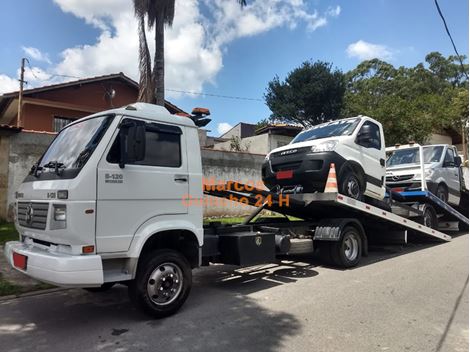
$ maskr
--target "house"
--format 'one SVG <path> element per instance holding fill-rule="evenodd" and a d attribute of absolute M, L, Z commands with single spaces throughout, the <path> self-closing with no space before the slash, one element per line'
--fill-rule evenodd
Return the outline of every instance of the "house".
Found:
<path fill-rule="evenodd" d="M 138 92 L 138 83 L 121 73 L 117 73 L 83 79 L 24 90 L 20 126 L 25 130 L 47 132 L 57 132 L 71 121 L 101 111 L 133 103 L 137 100 Z M 18 126 L 18 109 L 19 91 L 0 95 L 0 125 Z M 172 114 L 189 115 L 181 109 L 166 101 L 165 106 Z"/>
<path fill-rule="evenodd" d="M 302 127 L 284 124 L 272 124 L 256 129 L 256 125 L 243 123 L 239 123 L 220 137 L 229 138 L 228 140 L 214 144 L 213 149 L 220 150 L 230 150 L 241 151 L 258 154 L 266 154 L 276 148 L 289 144 L 292 140 L 302 129 Z"/>
<path fill-rule="evenodd" d="M 233 137 L 243 138 L 250 137 L 254 135 L 255 135 L 256 127 L 258 125 L 248 123 L 240 122 L 234 126 L 229 130 L 220 136 L 219 138 L 224 139 L 230 139 Z"/>

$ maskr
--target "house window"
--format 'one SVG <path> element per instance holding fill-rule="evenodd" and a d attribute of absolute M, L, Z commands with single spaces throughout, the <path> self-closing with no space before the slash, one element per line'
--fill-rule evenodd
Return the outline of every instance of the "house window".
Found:
<path fill-rule="evenodd" d="M 53 124 L 53 128 L 54 132 L 58 132 L 63 128 L 75 120 L 71 118 L 62 117 L 58 116 L 54 116 Z"/>

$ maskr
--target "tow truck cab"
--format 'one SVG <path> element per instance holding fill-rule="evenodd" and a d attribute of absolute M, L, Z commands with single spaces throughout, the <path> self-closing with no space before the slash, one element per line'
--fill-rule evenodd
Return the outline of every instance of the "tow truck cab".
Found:
<path fill-rule="evenodd" d="M 262 169 L 263 181 L 268 188 L 292 188 L 306 192 L 323 192 L 331 163 L 335 163 L 339 191 L 355 199 L 362 199 L 363 195 L 380 200 L 384 200 L 385 190 L 385 143 L 382 126 L 378 121 L 366 116 L 358 116 L 350 118 L 333 121 L 314 126 L 299 133 L 290 144 L 273 150 L 266 157 Z"/>
<path fill-rule="evenodd" d="M 178 248 L 185 256 L 192 267 L 198 266 L 203 238 L 202 209 L 196 206 L 188 207 L 183 200 L 188 195 L 197 198 L 202 197 L 202 170 L 197 129 L 191 118 L 171 115 L 162 107 L 148 104 L 136 103 L 128 107 L 107 111 L 78 120 L 65 127 L 56 137 L 21 185 L 17 192 L 15 224 L 20 236 L 20 241 L 6 243 L 5 255 L 15 268 L 38 280 L 61 286 L 99 286 L 104 283 L 134 279 L 139 256 L 154 243 L 166 243 L 166 248 Z"/>

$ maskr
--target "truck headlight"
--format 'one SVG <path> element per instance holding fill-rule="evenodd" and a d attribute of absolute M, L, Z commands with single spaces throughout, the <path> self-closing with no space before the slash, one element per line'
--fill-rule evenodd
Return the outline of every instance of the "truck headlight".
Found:
<path fill-rule="evenodd" d="M 66 221 L 67 216 L 66 215 L 66 205 L 54 205 L 54 220 L 57 221 Z"/>
<path fill-rule="evenodd" d="M 331 141 L 326 141 L 318 144 L 311 147 L 311 151 L 313 152 L 317 152 L 332 151 L 335 149 L 338 143 L 338 141 L 330 140 Z"/>

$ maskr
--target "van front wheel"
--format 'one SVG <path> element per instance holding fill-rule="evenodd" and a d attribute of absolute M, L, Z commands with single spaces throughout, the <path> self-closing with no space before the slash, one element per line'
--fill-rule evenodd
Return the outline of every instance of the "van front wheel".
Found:
<path fill-rule="evenodd" d="M 364 190 L 362 188 L 362 184 L 360 178 L 351 170 L 347 170 L 340 176 L 339 183 L 339 192 L 351 198 L 361 201 L 363 200 L 363 194 Z"/>
<path fill-rule="evenodd" d="M 129 287 L 129 296 L 134 305 L 146 313 L 156 318 L 162 318 L 176 313 L 186 300 L 189 294 L 192 284 L 192 274 L 190 265 L 185 257 L 177 251 L 171 250 L 157 250 L 150 253 L 139 263 L 135 279 L 130 282 Z"/>

